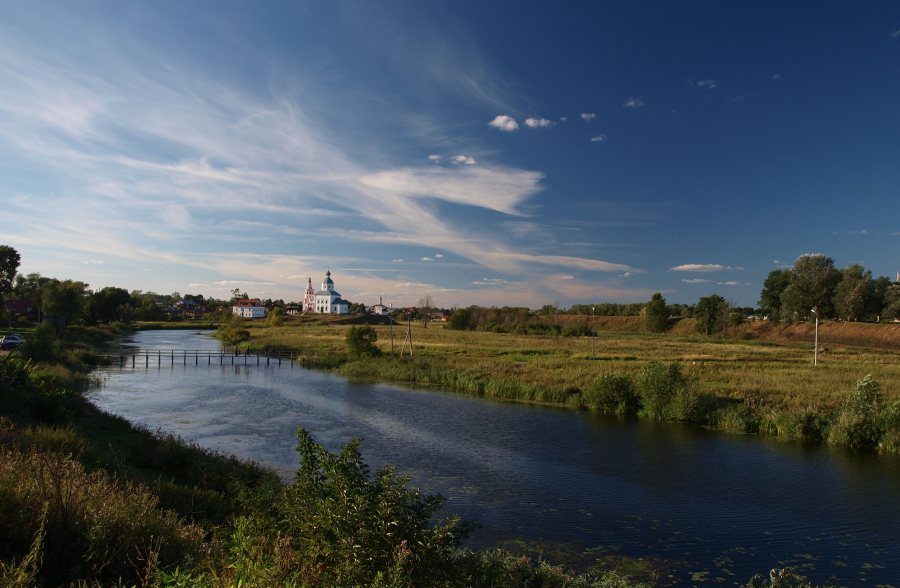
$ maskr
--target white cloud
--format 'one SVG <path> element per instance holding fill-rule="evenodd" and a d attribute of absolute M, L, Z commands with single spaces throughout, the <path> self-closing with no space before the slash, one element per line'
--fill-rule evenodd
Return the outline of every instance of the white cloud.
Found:
<path fill-rule="evenodd" d="M 436 163 L 437 163 L 441 160 L 441 156 L 439 155 L 430 155 L 428 156 L 429 160 L 430 160 Z"/>
<path fill-rule="evenodd" d="M 462 164 L 469 165 L 473 165 L 477 163 L 475 159 L 471 157 L 463 155 L 459 155 L 451 157 L 451 162 L 456 165 Z"/>
<path fill-rule="evenodd" d="M 568 120 L 568 118 L 566 117 L 562 117 L 559 119 L 563 122 L 567 122 Z"/>
<path fill-rule="evenodd" d="M 734 286 L 748 286 L 752 284 L 748 283 L 744 283 L 733 281 L 728 281 L 726 282 L 717 282 L 717 285 Z"/>
<path fill-rule="evenodd" d="M 464 166 L 452 169 L 430 167 L 424 168 L 406 168 L 363 175 L 355 179 L 362 188 L 373 189 L 378 193 L 369 194 L 373 204 L 380 201 L 382 208 L 386 198 L 390 198 L 395 209 L 382 211 L 367 208 L 364 212 L 379 215 L 379 219 L 399 229 L 407 228 L 397 220 L 389 220 L 402 217 L 403 210 L 422 214 L 421 207 L 414 204 L 414 199 L 421 197 L 431 197 L 455 203 L 481 207 L 513 215 L 521 215 L 518 206 L 539 189 L 538 183 L 543 177 L 542 173 L 486 166 Z M 424 229 L 426 236 L 434 227 Z"/>
<path fill-rule="evenodd" d="M 643 106 L 644 104 L 641 96 L 636 98 L 632 97 L 622 106 L 632 108 L 637 108 Z"/>
<path fill-rule="evenodd" d="M 598 116 L 594 113 L 583 113 L 579 116 L 586 122 L 587 122 L 596 118 Z"/>
<path fill-rule="evenodd" d="M 900 37 L 900 30 L 896 30 L 898 31 L 894 31 L 891 33 L 891 37 L 894 38 Z"/>
<path fill-rule="evenodd" d="M 718 87 L 715 80 L 707 79 L 697 81 L 697 86 L 702 87 L 709 89 L 715 89 Z"/>
<path fill-rule="evenodd" d="M 103 264 L 106 263 L 102 260 L 88 260 L 83 262 L 84 264 L 95 265 Z"/>
<path fill-rule="evenodd" d="M 554 126 L 555 124 L 554 122 L 546 119 L 529 118 L 525 120 L 525 125 L 532 128 L 536 128 Z"/>
<path fill-rule="evenodd" d="M 869 233 L 870 232 L 866 229 L 862 229 L 864 230 L 851 231 L 853 230 L 847 232 L 847 234 L 860 234 L 865 235 Z"/>
<path fill-rule="evenodd" d="M 499 115 L 487 124 L 500 130 L 510 132 L 518 129 L 518 124 L 514 118 L 506 115 Z"/>
<path fill-rule="evenodd" d="M 435 257 L 438 258 L 442 258 L 443 256 L 443 254 L 436 254 Z"/>
<path fill-rule="evenodd" d="M 735 269 L 729 266 L 724 266 L 717 264 L 686 264 L 670 268 L 670 271 L 683 271 L 706 272 L 711 272 Z"/>
<path fill-rule="evenodd" d="M 772 78 L 776 80 L 782 79 L 782 75 L 777 73 L 773 75 Z"/>
<path fill-rule="evenodd" d="M 434 259 L 429 257 L 422 257 L 421 260 L 424 261 L 434 261 Z"/>
<path fill-rule="evenodd" d="M 592 138 L 591 139 L 592 142 L 601 142 L 605 141 L 607 137 L 606 135 L 601 133 L 601 134 Z"/>
<path fill-rule="evenodd" d="M 706 279 L 697 278 L 695 279 L 682 279 L 681 281 L 685 283 L 692 284 L 712 283 L 711 282 L 713 281 Z"/>
<path fill-rule="evenodd" d="M 567 280 L 574 279 L 574 276 L 568 275 L 562 275 L 564 276 L 559 276 L 559 279 L 565 279 Z"/>

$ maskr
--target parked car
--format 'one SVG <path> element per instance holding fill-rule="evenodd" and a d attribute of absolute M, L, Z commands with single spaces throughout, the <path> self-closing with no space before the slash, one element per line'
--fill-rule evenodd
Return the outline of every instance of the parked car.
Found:
<path fill-rule="evenodd" d="M 10 334 L 0 338 L 0 350 L 11 350 L 16 348 L 21 344 L 25 342 L 25 338 L 19 334 Z"/>

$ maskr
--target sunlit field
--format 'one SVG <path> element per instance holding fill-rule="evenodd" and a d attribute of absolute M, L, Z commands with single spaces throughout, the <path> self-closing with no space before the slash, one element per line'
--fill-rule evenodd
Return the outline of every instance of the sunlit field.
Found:
<path fill-rule="evenodd" d="M 782 328 L 763 323 L 744 325 L 719 338 L 707 338 L 693 333 L 688 320 L 665 334 L 603 331 L 603 327 L 640 329 L 636 319 L 598 325 L 596 337 L 567 337 L 450 330 L 436 322 L 423 329 L 423 323 L 375 325 L 383 358 L 345 363 L 337 369 L 351 376 L 445 384 L 463 383 L 462 390 L 490 394 L 512 384 L 545 389 L 536 400 L 570 403 L 570 397 L 605 373 L 637 376 L 649 361 L 677 362 L 685 376 L 698 382 L 703 390 L 722 398 L 751 399 L 766 406 L 832 411 L 855 382 L 870 373 L 880 384 L 885 401 L 900 397 L 900 359 L 893 341 L 900 336 L 900 325 L 860 325 L 822 324 L 819 337 L 818 365 L 814 365 L 811 324 Z M 272 327 L 246 322 L 250 347 L 292 350 L 325 365 L 348 350 L 344 339 L 350 326 L 335 320 L 317 320 Z M 874 346 L 844 345 L 834 340 L 866 341 L 867 335 Z M 450 372 L 454 377 L 435 378 L 436 372 Z M 809 342 L 784 339 L 808 336 Z"/>

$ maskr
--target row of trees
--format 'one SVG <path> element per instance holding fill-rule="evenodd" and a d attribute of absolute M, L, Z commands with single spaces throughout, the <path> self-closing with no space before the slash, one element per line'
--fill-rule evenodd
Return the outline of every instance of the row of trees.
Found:
<path fill-rule="evenodd" d="M 91 290 L 87 283 L 70 279 L 64 280 L 46 277 L 36 272 L 26 275 L 17 274 L 2 293 L 14 299 L 34 301 L 35 317 L 38 321 L 50 316 L 61 325 L 79 322 L 87 324 L 161 320 L 166 317 L 162 309 L 171 306 L 180 300 L 190 300 L 213 308 L 225 303 L 221 301 L 205 299 L 202 295 L 181 295 L 177 292 L 167 295 L 137 290 L 131 291 L 116 287 L 106 287 L 96 291 Z"/>
<path fill-rule="evenodd" d="M 887 277 L 873 278 L 871 271 L 856 263 L 841 269 L 836 269 L 833 259 L 820 254 L 807 254 L 799 257 L 791 268 L 774 270 L 765 279 L 759 302 L 761 312 L 771 320 L 788 321 L 810 319 L 814 314 L 823 319 L 840 319 L 848 321 L 871 321 L 900 318 L 900 287 Z"/>

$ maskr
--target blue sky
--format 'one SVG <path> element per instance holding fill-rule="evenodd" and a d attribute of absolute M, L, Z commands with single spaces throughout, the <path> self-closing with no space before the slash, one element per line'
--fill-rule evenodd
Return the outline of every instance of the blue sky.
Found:
<path fill-rule="evenodd" d="M 858 261 L 879 277 L 900 271 L 900 4 L 893 2 L 563 2 L 451 2 L 6 2 L 0 8 L 0 240 L 22 254 L 21 272 L 162 293 L 180 292 L 227 298 L 234 287 L 260 298 L 301 299 L 308 277 L 317 285 L 330 268 L 338 291 L 352 302 L 410 304 L 428 293 L 439 306 L 560 304 L 645 301 L 660 290 L 669 302 L 691 303 L 714 292 L 743 306 L 756 305 L 765 275 L 807 253 L 824 253 L 842 267 Z"/>

